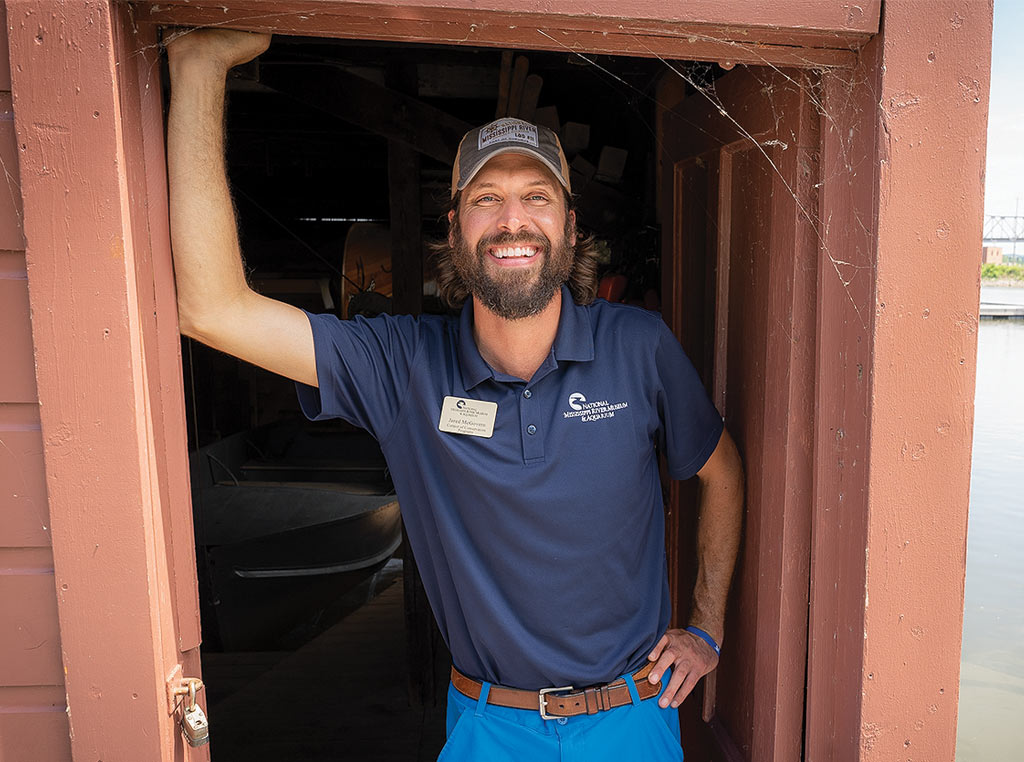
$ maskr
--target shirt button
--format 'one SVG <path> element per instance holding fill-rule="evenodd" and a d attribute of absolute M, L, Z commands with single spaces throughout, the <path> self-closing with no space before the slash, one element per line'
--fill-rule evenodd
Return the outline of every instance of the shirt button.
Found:
<path fill-rule="evenodd" d="M 537 428 L 535 425 L 531 424 L 529 425 L 528 425 L 526 430 L 529 435 L 533 435 L 537 433 Z"/>
<path fill-rule="evenodd" d="M 532 391 L 529 389 L 525 389 L 523 392 L 523 397 L 527 399 L 531 398 L 532 396 Z"/>

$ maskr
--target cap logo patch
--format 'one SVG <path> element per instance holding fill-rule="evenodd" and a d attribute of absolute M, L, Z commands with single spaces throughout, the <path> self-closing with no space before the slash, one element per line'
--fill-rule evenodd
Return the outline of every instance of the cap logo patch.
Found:
<path fill-rule="evenodd" d="M 516 142 L 539 147 L 538 129 L 535 125 L 516 119 L 507 118 L 498 120 L 481 129 L 478 138 L 478 150 L 481 150 L 495 143 L 508 142 Z"/>

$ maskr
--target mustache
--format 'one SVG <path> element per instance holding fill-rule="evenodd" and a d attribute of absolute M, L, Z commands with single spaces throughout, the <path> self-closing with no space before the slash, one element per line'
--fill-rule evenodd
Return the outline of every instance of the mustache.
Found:
<path fill-rule="evenodd" d="M 531 245 L 550 251 L 551 247 L 550 240 L 542 234 L 535 234 L 523 231 L 514 234 L 506 231 L 482 238 L 478 243 L 478 252 L 484 252 L 488 248 L 494 246 L 514 246 Z"/>

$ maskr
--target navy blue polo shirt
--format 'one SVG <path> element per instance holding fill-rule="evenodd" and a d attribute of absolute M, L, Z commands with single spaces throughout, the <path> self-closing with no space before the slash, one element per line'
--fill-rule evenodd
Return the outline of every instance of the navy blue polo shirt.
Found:
<path fill-rule="evenodd" d="M 525 689 L 606 682 L 639 667 L 669 624 L 670 606 L 664 547 L 664 516 L 656 446 L 665 453 L 672 478 L 688 479 L 702 467 L 719 441 L 723 423 L 679 344 L 657 314 L 599 300 L 588 306 L 576 305 L 564 287 L 559 325 L 550 354 L 529 382 L 493 371 L 481 357 L 472 335 L 473 308 L 469 301 L 460 318 L 391 316 L 341 321 L 330 315 L 309 316 L 314 338 L 319 389 L 298 385 L 302 410 L 312 419 L 339 417 L 370 431 L 379 441 L 393 477 L 407 531 L 433 611 L 458 669 L 475 678 Z M 441 408 L 446 395 L 497 403 L 493 432 L 490 438 L 440 431 Z"/>

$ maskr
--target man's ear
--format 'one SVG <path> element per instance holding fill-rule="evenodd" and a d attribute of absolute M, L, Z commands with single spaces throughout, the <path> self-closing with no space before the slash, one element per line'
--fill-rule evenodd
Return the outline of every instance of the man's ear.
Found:
<path fill-rule="evenodd" d="M 569 242 L 569 246 L 575 246 L 577 241 L 576 215 L 574 210 L 570 210 L 568 214 L 571 225 L 571 234 Z"/>
<path fill-rule="evenodd" d="M 448 238 L 449 246 L 454 248 L 455 244 L 452 224 L 454 217 L 455 213 L 454 209 L 448 211 L 447 217 L 449 224 Z"/>

